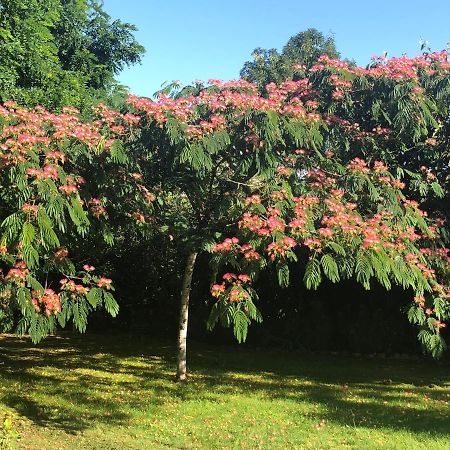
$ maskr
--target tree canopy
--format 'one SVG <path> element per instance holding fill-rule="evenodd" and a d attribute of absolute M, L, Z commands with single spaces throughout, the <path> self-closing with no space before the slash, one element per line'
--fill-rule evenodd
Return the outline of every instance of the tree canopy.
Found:
<path fill-rule="evenodd" d="M 289 283 L 289 263 L 305 257 L 308 261 L 304 279 L 308 288 L 317 288 L 324 276 L 333 282 L 353 276 L 368 290 L 372 279 L 389 290 L 393 284 L 413 291 L 413 304 L 407 317 L 421 327 L 419 336 L 425 347 L 436 355 L 441 353 L 445 345 L 439 331 L 448 315 L 448 250 L 441 244 L 448 233 L 442 217 L 447 205 L 438 199 L 446 196 L 447 170 L 440 165 L 448 157 L 445 143 L 448 136 L 439 124 L 449 114 L 439 99 L 446 94 L 445 88 L 436 93 L 436 81 L 448 78 L 447 52 L 412 57 L 378 60 L 368 69 L 349 66 L 347 62 L 323 56 L 310 68 L 296 67 L 297 80 L 266 85 L 263 96 L 254 84 L 243 81 L 222 83 L 214 80 L 194 95 L 163 97 L 157 102 L 131 97 L 133 108 L 146 113 L 143 119 L 153 132 L 153 139 L 146 133 L 139 154 L 150 152 L 144 171 L 155 165 L 160 191 L 178 192 L 178 198 L 184 198 L 188 216 L 174 214 L 176 222 L 166 222 L 166 229 L 171 230 L 186 217 L 183 227 L 187 243 L 196 251 L 209 248 L 220 257 L 213 258 L 214 266 L 228 269 L 223 282 L 214 284 L 212 292 L 217 299 L 210 322 L 211 327 L 217 320 L 233 328 L 237 339 L 244 340 L 250 319 L 261 320 L 254 301 L 256 296 L 249 284 L 267 265 L 276 264 L 281 286 Z M 430 222 L 418 203 L 424 200 L 432 202 L 427 212 L 437 220 Z M 210 242 L 234 229 L 235 233 L 210 247 Z M 418 159 L 414 152 L 408 157 L 403 145 L 422 154 Z"/>

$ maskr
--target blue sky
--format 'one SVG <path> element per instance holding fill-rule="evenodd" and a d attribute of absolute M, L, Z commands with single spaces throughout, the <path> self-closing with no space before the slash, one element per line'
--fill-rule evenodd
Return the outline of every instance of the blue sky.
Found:
<path fill-rule="evenodd" d="M 337 47 L 343 57 L 354 59 L 359 65 L 365 65 L 373 54 L 379 55 L 386 51 L 391 55 L 418 54 L 420 47 L 419 43 L 420 37 L 426 39 L 433 50 L 442 50 L 450 40 L 450 0 L 376 0 L 370 1 L 358 0 L 308 0 L 104 0 L 104 8 L 111 16 L 136 25 L 139 30 L 136 34 L 137 39 L 147 50 L 142 64 L 124 70 L 119 77 L 120 82 L 130 87 L 131 91 L 140 95 L 150 96 L 166 81 L 179 80 L 185 84 L 195 79 L 205 80 L 209 78 L 232 79 L 238 78 L 243 63 L 251 58 L 251 53 L 256 47 L 281 49 L 291 36 L 310 27 L 314 27 L 325 34 L 333 33 Z"/>

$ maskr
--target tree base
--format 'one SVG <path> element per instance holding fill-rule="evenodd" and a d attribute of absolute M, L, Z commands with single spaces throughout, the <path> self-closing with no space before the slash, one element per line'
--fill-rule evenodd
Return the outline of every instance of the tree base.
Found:
<path fill-rule="evenodd" d="M 179 382 L 187 382 L 188 376 L 187 378 L 187 374 L 177 374 L 176 377 L 176 381 Z"/>

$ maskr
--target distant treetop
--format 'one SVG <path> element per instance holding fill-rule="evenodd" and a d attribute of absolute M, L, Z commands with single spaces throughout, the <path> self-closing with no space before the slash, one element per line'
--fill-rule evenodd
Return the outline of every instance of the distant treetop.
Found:
<path fill-rule="evenodd" d="M 293 77 L 293 64 L 300 64 L 309 67 L 315 64 L 320 56 L 324 54 L 332 58 L 339 58 L 340 55 L 336 48 L 333 36 L 326 36 L 315 28 L 310 28 L 305 31 L 300 32 L 290 38 L 283 48 L 281 54 L 275 49 L 268 49 L 256 48 L 252 54 L 253 60 L 245 63 L 240 73 L 241 77 L 256 84 L 261 87 L 271 82 L 279 83 Z"/>

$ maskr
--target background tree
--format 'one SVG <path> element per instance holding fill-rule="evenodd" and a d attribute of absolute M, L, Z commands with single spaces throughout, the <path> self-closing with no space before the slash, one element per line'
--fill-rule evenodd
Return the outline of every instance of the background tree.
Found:
<path fill-rule="evenodd" d="M 256 83 L 259 87 L 263 87 L 272 82 L 278 83 L 292 78 L 294 73 L 293 66 L 296 64 L 308 67 L 312 66 L 318 59 L 318 57 L 324 54 L 336 59 L 340 56 L 335 46 L 334 38 L 331 36 L 325 36 L 320 32 L 314 28 L 310 28 L 305 31 L 301 32 L 290 38 L 280 54 L 276 49 L 267 50 L 260 48 L 255 49 L 252 54 L 253 60 L 245 63 L 240 73 L 241 77 L 251 82 Z"/>
<path fill-rule="evenodd" d="M 0 38 L 2 42 L 2 51 L 0 57 L 0 97 L 3 101 L 13 99 L 24 105 L 31 105 L 39 104 L 52 109 L 67 105 L 85 107 L 108 98 L 113 91 L 121 88 L 114 78 L 124 66 L 138 63 L 144 50 L 133 38 L 134 26 L 117 20 L 112 20 L 103 10 L 100 2 L 93 0 L 32 0 L 25 2 L 14 0 L 3 0 L 0 6 Z"/>
<path fill-rule="evenodd" d="M 102 4 L 96 0 L 87 1 L 73 0 L 61 0 L 61 14 L 54 31 L 55 41 L 58 51 L 58 56 L 63 70 L 82 73 L 88 87 L 95 89 L 108 90 L 114 82 L 114 76 L 120 73 L 124 66 L 139 63 L 145 48 L 137 43 L 133 36 L 136 26 L 127 23 L 123 23 L 119 20 L 113 20 L 102 8 Z"/>
<path fill-rule="evenodd" d="M 339 58 L 340 54 L 337 50 L 335 44 L 334 38 L 331 34 L 326 36 L 315 28 L 310 28 L 291 37 L 283 48 L 281 55 L 293 64 L 300 64 L 309 67 L 316 63 L 321 55 L 326 55 L 332 58 Z"/>

